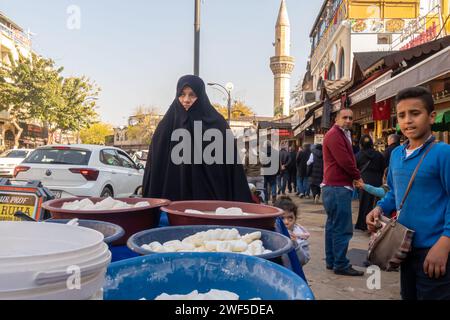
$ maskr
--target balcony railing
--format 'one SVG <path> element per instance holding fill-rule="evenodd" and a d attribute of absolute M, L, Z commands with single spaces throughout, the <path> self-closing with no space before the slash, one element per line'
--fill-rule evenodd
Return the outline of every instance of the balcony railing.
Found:
<path fill-rule="evenodd" d="M 324 19 L 323 23 L 325 27 L 323 32 L 318 34 L 312 44 L 311 49 L 311 68 L 314 69 L 317 65 L 319 63 L 319 59 L 329 44 L 329 42 L 339 28 L 343 20 L 347 19 L 348 12 L 347 11 L 347 0 L 342 0 L 335 3 L 339 5 L 333 9 L 335 10 L 329 15 L 328 19 Z"/>
<path fill-rule="evenodd" d="M 347 0 L 335 0 L 332 7 L 328 7 L 322 12 L 320 17 L 319 22 L 316 26 L 316 32 L 311 40 L 312 42 L 312 52 L 316 49 L 324 36 L 331 37 L 330 33 L 336 30 L 330 30 L 334 25 L 338 23 L 342 20 L 346 18 L 347 12 Z"/>
<path fill-rule="evenodd" d="M 7 35 L 9 37 L 15 42 L 27 48 L 31 48 L 31 41 L 28 36 L 24 33 L 18 30 L 15 30 L 8 27 L 1 23 L 0 24 L 0 31 Z"/>

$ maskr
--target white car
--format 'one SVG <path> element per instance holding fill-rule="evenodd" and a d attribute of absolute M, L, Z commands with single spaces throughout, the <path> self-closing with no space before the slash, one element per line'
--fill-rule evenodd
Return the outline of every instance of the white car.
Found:
<path fill-rule="evenodd" d="M 140 191 L 144 173 L 143 166 L 135 163 L 127 153 L 118 148 L 104 146 L 86 145 L 51 145 L 38 148 L 29 155 L 15 170 L 14 177 L 18 180 L 40 180 L 42 184 L 53 192 L 56 198 L 66 198 L 75 196 L 104 197 L 126 198 Z"/>
<path fill-rule="evenodd" d="M 13 149 L 6 151 L 0 155 L 0 177 L 13 177 L 15 167 L 21 163 L 34 149 Z"/>

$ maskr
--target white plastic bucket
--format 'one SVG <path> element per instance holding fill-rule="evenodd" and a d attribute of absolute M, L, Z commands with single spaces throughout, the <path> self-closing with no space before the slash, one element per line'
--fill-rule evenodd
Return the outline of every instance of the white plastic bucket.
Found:
<path fill-rule="evenodd" d="M 107 246 L 103 241 L 103 235 L 95 230 L 74 226 L 27 222 L 0 222 L 0 299 L 46 299 L 55 300 L 76 299 L 82 300 L 94 297 L 98 299 L 104 280 L 107 267 L 111 260 L 111 254 Z"/>

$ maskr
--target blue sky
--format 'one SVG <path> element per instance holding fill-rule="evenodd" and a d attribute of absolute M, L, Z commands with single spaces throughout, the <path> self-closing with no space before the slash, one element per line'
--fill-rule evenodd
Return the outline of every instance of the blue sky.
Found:
<path fill-rule="evenodd" d="M 24 28 L 34 32 L 33 47 L 38 53 L 55 60 L 57 64 L 65 67 L 64 75 L 84 75 L 94 80 L 102 89 L 98 111 L 103 121 L 116 125 L 125 124 L 128 117 L 138 105 L 156 106 L 164 113 L 175 97 L 176 82 L 181 75 L 193 73 L 193 42 L 194 0 L 91 0 L 1 0 L 0 10 Z M 233 83 L 235 87 L 233 97 L 244 101 L 259 115 L 271 115 L 273 100 L 273 76 L 269 66 L 269 59 L 274 53 L 275 26 L 280 0 L 203 0 L 201 26 L 201 52 L 200 75 L 206 82 Z M 304 72 L 310 46 L 308 35 L 323 0 L 286 0 L 291 24 L 291 53 L 296 59 L 296 65 L 290 87 L 294 88 Z M 76 5 L 81 11 L 80 30 L 71 30 L 66 26 L 70 15 L 66 12 L 70 5 Z M 224 95 L 209 87 L 208 93 L 212 102 L 225 104 Z"/>

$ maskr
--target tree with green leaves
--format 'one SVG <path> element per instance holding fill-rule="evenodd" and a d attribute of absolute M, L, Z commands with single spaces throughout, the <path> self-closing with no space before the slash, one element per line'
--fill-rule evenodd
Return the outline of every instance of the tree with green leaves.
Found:
<path fill-rule="evenodd" d="M 80 137 L 83 144 L 105 145 L 105 137 L 115 134 L 114 133 L 113 127 L 109 124 L 99 122 L 93 124 L 88 128 L 82 129 L 80 132 Z"/>
<path fill-rule="evenodd" d="M 35 117 L 34 111 L 50 100 L 49 90 L 56 89 L 59 75 L 59 70 L 55 70 L 52 60 L 38 59 L 36 55 L 26 57 L 19 55 L 18 60 L 14 60 L 11 54 L 9 56 L 9 64 L 0 66 L 0 110 L 8 113 L 12 124 L 16 129 L 15 146 L 18 146 L 18 142 L 23 131 L 23 129 L 19 126 L 19 122 L 24 122 Z"/>
<path fill-rule="evenodd" d="M 57 68 L 53 60 L 44 58 L 33 53 L 26 57 L 20 54 L 16 61 L 9 54 L 9 64 L 0 66 L 0 111 L 7 111 L 11 122 L 16 129 L 15 144 L 16 147 L 23 131 L 18 122 L 25 122 L 31 120 L 37 120 L 49 128 L 49 143 L 52 143 L 51 138 L 54 132 L 59 129 L 63 132 L 72 131 L 77 131 L 96 121 L 97 115 L 95 111 L 96 100 L 99 93 L 99 88 L 84 77 L 80 78 L 73 77 L 65 79 L 62 75 L 63 67 Z"/>
<path fill-rule="evenodd" d="M 49 133 L 49 137 L 53 137 L 53 133 L 59 130 L 63 133 L 80 131 L 87 128 L 98 120 L 98 115 L 95 110 L 97 98 L 99 91 L 95 84 L 91 84 L 89 80 L 83 77 L 81 78 L 71 77 L 62 79 L 60 87 L 60 104 L 48 105 L 48 109 L 43 108 L 34 112 L 36 118 L 40 120 L 48 126 Z"/>
<path fill-rule="evenodd" d="M 242 117 L 247 117 L 254 116 L 254 114 L 253 110 L 242 101 L 236 101 L 232 104 L 231 109 L 231 119 L 238 119 Z M 213 104 L 213 105 L 220 114 L 227 120 L 228 120 L 228 110 L 227 106 L 223 106 L 219 104 Z"/>

